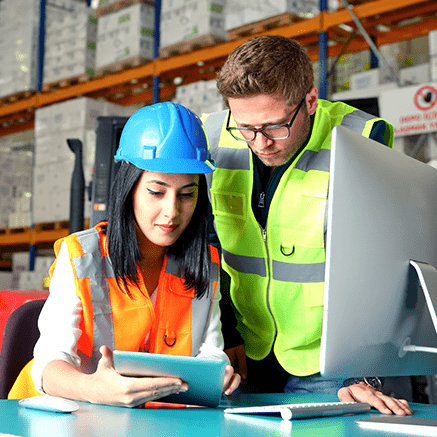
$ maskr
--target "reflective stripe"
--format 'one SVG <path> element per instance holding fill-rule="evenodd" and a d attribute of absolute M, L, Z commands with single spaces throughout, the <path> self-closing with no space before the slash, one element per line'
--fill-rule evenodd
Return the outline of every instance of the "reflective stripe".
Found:
<path fill-rule="evenodd" d="M 322 149 L 318 152 L 310 150 L 306 150 L 295 165 L 294 168 L 300 170 L 307 172 L 309 170 L 315 170 L 320 171 L 329 172 L 330 168 L 330 159 L 331 151 L 328 149 Z"/>
<path fill-rule="evenodd" d="M 200 347 L 203 341 L 205 326 L 207 326 L 207 321 L 212 307 L 211 303 L 213 298 L 213 287 L 214 281 L 218 281 L 219 273 L 218 263 L 212 262 L 210 264 L 210 279 L 208 292 L 204 294 L 201 299 L 191 299 L 191 344 L 192 348 L 191 352 L 191 356 L 194 356 L 198 354 Z M 179 264 L 172 255 L 167 257 L 167 262 L 165 272 L 181 278 L 181 274 Z"/>
<path fill-rule="evenodd" d="M 178 261 L 172 256 L 168 254 L 167 258 L 167 262 L 165 272 L 177 277 L 181 278 L 183 277 L 180 271 L 180 266 Z M 218 280 L 218 264 L 211 261 L 210 264 L 210 287 L 213 287 L 213 282 Z"/>
<path fill-rule="evenodd" d="M 341 125 L 351 130 L 360 134 L 362 133 L 365 127 L 366 123 L 370 120 L 378 118 L 372 115 L 360 110 L 357 110 L 345 115 L 342 120 Z"/>
<path fill-rule="evenodd" d="M 211 151 L 212 151 L 218 148 L 221 132 L 222 127 L 225 119 L 228 113 L 228 110 L 224 110 L 216 112 L 209 115 L 207 119 L 203 123 L 206 131 L 207 131 L 208 140 Z"/>
<path fill-rule="evenodd" d="M 285 263 L 277 261 L 272 261 L 272 276 L 274 280 L 297 283 L 309 283 L 324 282 L 325 267 L 325 263 L 301 264 L 297 264 Z M 237 255 L 233 254 L 227 251 L 223 250 L 224 261 L 232 268 L 240 273 L 249 274 L 255 274 L 261 277 L 266 277 L 265 259 L 261 258 L 252 257 Z"/>
<path fill-rule="evenodd" d="M 173 256 L 169 255 L 167 258 L 166 269 L 165 267 L 165 272 L 178 277 L 181 278 L 182 276 L 180 272 L 179 265 L 179 264 L 175 259 Z"/>
<path fill-rule="evenodd" d="M 249 147 L 242 149 L 220 147 L 220 154 L 212 155 L 215 162 L 217 168 L 229 170 L 250 170 L 250 163 L 251 159 Z"/>
<path fill-rule="evenodd" d="M 266 269 L 265 262 L 264 258 L 250 257 L 248 256 L 236 255 L 223 249 L 222 251 L 224 260 L 230 267 L 239 272 L 243 273 L 252 274 L 256 274 L 262 277 L 266 277 Z"/>
<path fill-rule="evenodd" d="M 272 276 L 274 280 L 286 282 L 303 283 L 313 283 L 324 282 L 325 278 L 325 263 L 299 264 L 284 263 L 277 261 L 272 261 Z"/>
<path fill-rule="evenodd" d="M 191 312 L 192 316 L 191 325 L 191 344 L 192 346 L 191 355 L 195 357 L 198 353 L 204 337 L 205 332 L 205 326 L 207 326 L 207 322 L 212 306 L 211 304 L 213 293 L 210 285 L 209 293 L 205 294 L 201 299 L 191 299 Z"/>
<path fill-rule="evenodd" d="M 100 240 L 99 233 L 93 228 L 86 231 L 76 234 L 85 255 L 80 257 L 75 257 L 72 261 L 75 268 L 76 275 L 78 279 L 90 279 L 90 290 L 94 316 L 94 334 L 92 362 L 98 357 L 100 357 L 99 347 L 103 344 L 114 350 L 114 330 L 113 325 L 112 310 L 110 302 L 109 287 L 106 278 L 114 276 L 112 266 L 108 257 L 103 257 L 100 250 Z M 95 280 L 99 278 L 104 278 L 104 280 Z"/>
<path fill-rule="evenodd" d="M 250 150 L 248 146 L 243 148 L 232 148 L 220 147 L 220 153 L 217 153 L 219 149 L 219 142 L 224 122 L 228 112 L 226 109 L 212 114 L 205 120 L 204 125 L 208 138 L 212 157 L 217 168 L 220 168 L 230 170 L 250 170 Z M 212 179 L 212 172 L 208 176 Z M 226 134 L 231 138 L 230 134 Z"/>

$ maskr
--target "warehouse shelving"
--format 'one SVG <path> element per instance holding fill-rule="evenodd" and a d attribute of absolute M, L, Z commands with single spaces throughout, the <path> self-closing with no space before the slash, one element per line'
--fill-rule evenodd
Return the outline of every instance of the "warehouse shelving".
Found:
<path fill-rule="evenodd" d="M 153 80 L 158 76 L 160 84 L 160 100 L 170 99 L 176 89 L 176 83 L 183 85 L 205 79 L 213 79 L 230 52 L 256 33 L 245 32 L 236 39 L 169 58 L 157 58 L 146 64 L 47 92 L 29 93 L 0 99 L 0 137 L 33 128 L 35 109 L 80 96 L 95 98 L 104 98 L 112 102 L 123 105 L 132 105 L 140 103 L 150 103 L 153 99 Z M 354 13 L 377 47 L 387 44 L 408 40 L 426 35 L 431 31 L 437 29 L 437 0 L 350 0 Z M 318 16 L 308 19 L 301 19 L 294 23 L 271 29 L 262 25 L 254 26 L 253 31 L 264 34 L 279 34 L 297 40 L 306 47 L 311 58 L 315 62 L 326 55 L 319 52 L 319 35 L 323 33 L 328 37 L 327 58 L 334 58 L 343 53 L 352 53 L 370 48 L 364 37 L 357 32 L 351 40 L 351 35 L 356 27 L 349 11 L 343 8 L 335 12 L 322 11 Z M 21 232 L 0 233 L 0 254 L 6 248 L 49 243 L 67 234 L 69 229 L 48 230 L 28 229 Z"/>

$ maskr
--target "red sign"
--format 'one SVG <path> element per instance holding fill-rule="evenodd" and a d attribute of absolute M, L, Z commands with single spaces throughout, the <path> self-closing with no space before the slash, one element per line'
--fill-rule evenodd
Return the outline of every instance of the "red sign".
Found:
<path fill-rule="evenodd" d="M 414 103 L 417 108 L 424 111 L 432 108 L 437 102 L 437 91 L 433 86 L 427 85 L 422 87 L 415 93 L 414 98 Z"/>

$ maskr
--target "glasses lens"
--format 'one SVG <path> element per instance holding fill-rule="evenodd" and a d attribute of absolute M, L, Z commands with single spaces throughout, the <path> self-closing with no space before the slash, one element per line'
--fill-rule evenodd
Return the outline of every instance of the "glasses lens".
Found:
<path fill-rule="evenodd" d="M 286 126 L 270 126 L 272 127 L 267 127 L 263 130 L 267 137 L 271 139 L 284 139 L 288 137 L 289 135 L 289 128 Z"/>
<path fill-rule="evenodd" d="M 230 128 L 230 131 L 233 137 L 238 140 L 243 141 L 251 141 L 255 138 L 255 134 L 253 131 L 244 129 L 234 128 Z"/>

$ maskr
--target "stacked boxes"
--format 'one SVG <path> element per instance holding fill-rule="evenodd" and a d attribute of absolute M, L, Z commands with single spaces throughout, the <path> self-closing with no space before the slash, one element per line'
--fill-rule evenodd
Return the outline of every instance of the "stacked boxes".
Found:
<path fill-rule="evenodd" d="M 28 152 L 21 153 L 10 150 L 0 152 L 0 228 L 15 227 L 25 227 L 30 225 L 30 197 L 32 190 L 32 154 Z"/>
<path fill-rule="evenodd" d="M 424 83 L 429 82 L 430 78 L 430 64 L 428 63 L 413 66 L 401 69 L 399 75 L 400 82 L 402 86 L 407 86 L 411 85 Z"/>
<path fill-rule="evenodd" d="M 70 0 L 67 8 L 61 9 L 48 5 L 47 6 L 45 40 L 44 63 L 44 70 L 43 79 L 44 83 L 55 82 L 67 78 L 85 75 L 93 76 L 95 67 L 96 42 L 97 38 L 97 20 L 94 16 L 91 9 L 85 7 L 83 3 L 78 3 L 74 1 Z"/>
<path fill-rule="evenodd" d="M 96 63 L 96 69 L 98 70 L 114 64 L 135 60 L 143 63 L 152 59 L 154 54 L 154 6 L 150 4 L 139 3 L 122 9 L 116 12 L 110 13 L 99 18 L 98 23 Z"/>
<path fill-rule="evenodd" d="M 38 45 L 40 0 L 2 0 L 0 3 L 0 97 L 8 96 L 14 94 L 25 91 L 33 91 L 36 87 Z"/>
<path fill-rule="evenodd" d="M 332 79 L 335 90 L 333 91 L 344 91 L 352 88 L 351 78 L 354 74 L 369 70 L 370 66 L 371 54 L 370 50 L 364 50 L 360 52 L 346 54 L 340 57 L 334 69 Z"/>
<path fill-rule="evenodd" d="M 209 37 L 213 37 L 215 42 L 227 40 L 227 35 L 225 27 L 225 10 L 226 0 L 163 0 L 162 4 L 160 28 L 160 50 L 167 49 L 181 43 L 188 43 L 192 41 L 199 41 L 200 38 Z"/>
<path fill-rule="evenodd" d="M 282 14 L 287 13 L 295 15 L 302 18 L 311 18 L 319 14 L 319 0 L 234 0 L 228 2 L 226 6 L 226 30 L 230 30 Z"/>
<path fill-rule="evenodd" d="M 95 129 L 97 117 L 107 115 L 128 116 L 133 112 L 133 108 L 127 108 L 101 100 L 96 100 L 82 97 L 57 104 L 37 109 L 35 115 L 35 143 L 33 197 L 33 218 L 35 223 L 39 223 L 69 220 L 69 210 L 70 188 L 75 156 L 68 146 L 67 139 L 80 139 L 83 144 L 83 163 L 86 186 L 90 182 L 94 163 L 95 147 Z M 90 218 L 90 202 L 85 202 L 85 217 Z"/>
<path fill-rule="evenodd" d="M 215 80 L 210 81 L 201 81 L 186 85 L 182 85 L 177 88 L 174 102 L 182 105 L 188 108 L 199 116 L 203 113 L 209 113 L 221 110 L 227 108 L 222 98 L 217 89 Z"/>
<path fill-rule="evenodd" d="M 46 278 L 49 276 L 48 271 L 55 258 L 54 256 L 35 256 L 34 271 L 29 271 L 29 252 L 15 252 L 12 257 L 12 271 L 13 279 L 11 289 L 28 290 L 41 290 L 45 288 Z"/>

